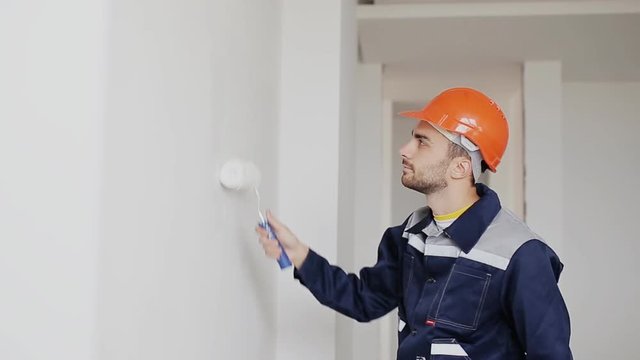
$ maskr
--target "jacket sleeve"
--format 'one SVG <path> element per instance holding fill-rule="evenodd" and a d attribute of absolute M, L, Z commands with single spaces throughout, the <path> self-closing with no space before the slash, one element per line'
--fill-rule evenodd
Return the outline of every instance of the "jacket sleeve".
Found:
<path fill-rule="evenodd" d="M 569 345 L 570 333 L 569 314 L 557 283 L 563 266 L 558 257 L 547 245 L 538 240 L 531 240 L 521 246 L 513 256 L 506 271 L 502 295 L 503 307 L 507 316 L 512 323 L 518 338 L 526 353 L 526 360 L 562 360 L 573 359 Z"/>
<path fill-rule="evenodd" d="M 307 287 L 319 302 L 349 317 L 361 322 L 366 322 L 380 317 L 386 314 L 397 306 L 400 283 L 397 279 L 400 275 L 400 266 L 401 262 L 398 244 L 394 242 L 394 237 L 390 228 L 384 234 L 378 249 L 378 256 L 377 263 L 372 267 L 365 267 L 359 273 L 359 277 L 354 274 L 348 274 L 339 267 L 330 265 L 327 260 L 311 250 L 300 269 L 294 270 L 294 277 Z"/>

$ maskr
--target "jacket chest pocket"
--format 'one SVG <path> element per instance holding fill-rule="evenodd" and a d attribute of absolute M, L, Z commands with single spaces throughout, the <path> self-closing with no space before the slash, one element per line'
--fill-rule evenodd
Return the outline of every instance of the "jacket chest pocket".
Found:
<path fill-rule="evenodd" d="M 435 310 L 435 314 L 431 314 L 435 319 L 437 323 L 445 324 L 467 330 L 476 330 L 480 317 L 491 279 L 491 274 L 455 263 L 453 266 L 444 287 L 440 299 L 436 298 Z"/>

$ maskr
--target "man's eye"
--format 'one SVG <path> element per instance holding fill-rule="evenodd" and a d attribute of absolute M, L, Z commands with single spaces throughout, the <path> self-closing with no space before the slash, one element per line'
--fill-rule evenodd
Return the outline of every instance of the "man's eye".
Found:
<path fill-rule="evenodd" d="M 424 139 L 418 139 L 420 145 L 428 145 L 427 141 Z"/>

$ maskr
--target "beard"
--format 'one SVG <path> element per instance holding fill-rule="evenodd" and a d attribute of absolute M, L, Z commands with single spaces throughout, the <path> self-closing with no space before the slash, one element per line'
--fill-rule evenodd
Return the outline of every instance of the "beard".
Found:
<path fill-rule="evenodd" d="M 411 165 L 411 171 L 402 175 L 401 181 L 404 186 L 408 188 L 427 195 L 433 194 L 447 187 L 447 183 L 445 179 L 446 172 L 449 164 L 449 160 L 444 160 L 440 162 L 422 169 L 417 169 Z"/>

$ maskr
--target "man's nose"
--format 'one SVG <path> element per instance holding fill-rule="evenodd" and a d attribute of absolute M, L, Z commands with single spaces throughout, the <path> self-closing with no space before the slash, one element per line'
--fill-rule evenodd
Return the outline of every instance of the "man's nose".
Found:
<path fill-rule="evenodd" d="M 412 142 L 411 140 L 408 142 L 399 149 L 399 154 L 400 152 L 401 157 L 406 158 L 410 158 L 412 153 Z"/>

